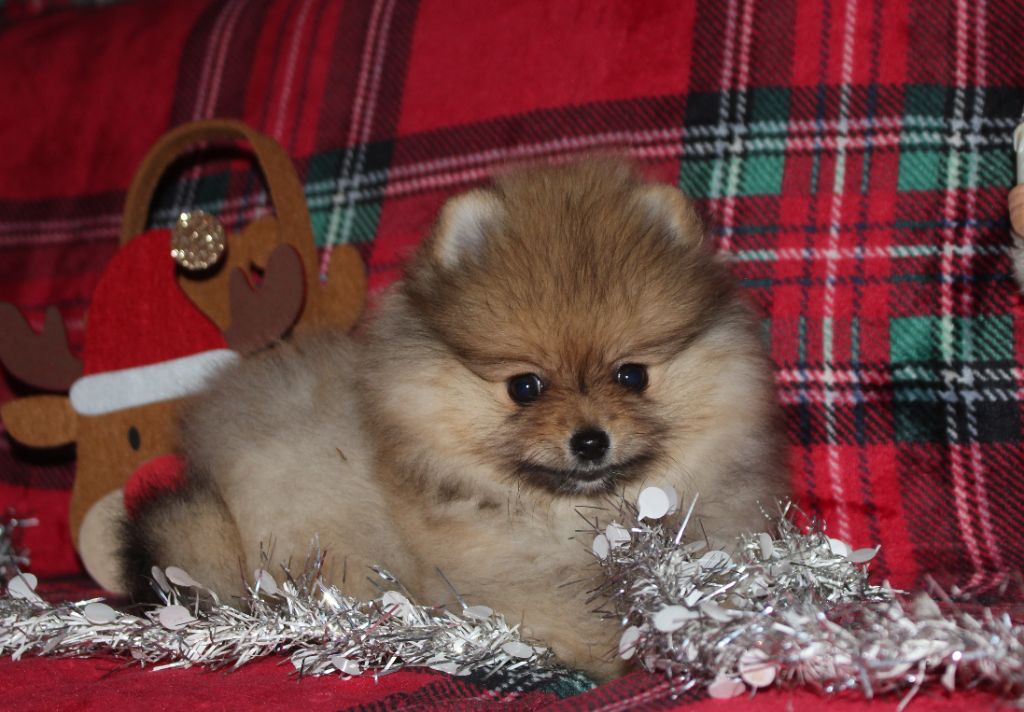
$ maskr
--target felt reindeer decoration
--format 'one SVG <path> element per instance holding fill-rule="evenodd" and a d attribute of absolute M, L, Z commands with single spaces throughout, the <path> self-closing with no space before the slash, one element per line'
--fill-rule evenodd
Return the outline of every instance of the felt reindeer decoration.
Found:
<path fill-rule="evenodd" d="M 121 590 L 113 560 L 111 528 L 154 488 L 173 487 L 178 476 L 176 409 L 181 400 L 199 391 L 213 374 L 240 356 L 270 344 L 291 329 L 350 328 L 362 311 L 366 276 L 358 253 L 350 246 L 333 252 L 327 285 L 320 285 L 318 261 L 302 190 L 289 158 L 275 142 L 237 121 L 201 121 L 179 127 L 162 137 L 146 157 L 127 195 L 121 247 L 101 277 L 89 307 L 82 361 L 71 355 L 60 314 L 50 307 L 41 333 L 36 334 L 12 305 L 0 303 L 0 359 L 13 376 L 49 394 L 20 398 L 0 406 L 0 415 L 12 437 L 31 447 L 52 447 L 75 442 L 78 461 L 69 514 L 72 539 L 89 573 L 109 590 Z M 255 220 L 240 234 L 227 237 L 225 259 L 195 275 L 180 270 L 172 257 L 172 241 L 179 264 L 202 256 L 210 246 L 211 232 L 154 230 L 135 236 L 144 226 L 153 191 L 167 166 L 184 151 L 203 141 L 240 139 L 250 143 L 267 181 L 276 216 Z M 264 277 L 256 289 L 247 279 L 251 269 L 259 269 Z M 188 237 L 199 239 L 190 248 Z"/>

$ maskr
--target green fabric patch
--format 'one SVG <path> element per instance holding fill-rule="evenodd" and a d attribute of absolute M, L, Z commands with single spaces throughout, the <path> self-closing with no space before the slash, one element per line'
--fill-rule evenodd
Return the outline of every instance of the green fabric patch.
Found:
<path fill-rule="evenodd" d="M 926 190 L 938 190 L 946 188 L 946 155 L 943 151 L 906 148 L 900 155 L 898 179 L 898 191 Z"/>
<path fill-rule="evenodd" d="M 330 204 L 319 207 L 310 206 L 310 216 L 317 245 L 322 247 L 328 244 L 358 243 L 371 241 L 375 236 L 378 226 L 381 208 L 381 202 L 373 202 L 331 209 Z M 329 201 L 318 201 L 325 204 Z"/>
<path fill-rule="evenodd" d="M 376 234 L 381 210 L 381 202 L 377 200 L 367 200 L 351 205 L 336 205 L 338 176 L 341 174 L 345 151 L 335 150 L 312 156 L 309 162 L 306 178 L 306 192 L 315 241 L 318 247 L 334 244 L 367 242 L 372 240 Z"/>
<path fill-rule="evenodd" d="M 913 442 L 924 443 L 944 441 L 946 428 L 946 405 L 942 403 L 931 403 L 915 402 L 911 403 L 895 402 L 893 406 L 893 423 L 895 440 L 902 443 Z"/>
<path fill-rule="evenodd" d="M 543 689 L 556 695 L 560 700 L 577 695 L 597 687 L 598 684 L 581 672 L 567 670 L 565 674 L 556 676 L 547 684 L 543 686 Z"/>
<path fill-rule="evenodd" d="M 755 88 L 749 91 L 748 99 L 750 120 L 754 122 L 782 122 L 781 130 L 785 131 L 785 124 L 788 120 L 789 114 L 789 103 L 790 93 L 788 89 L 780 88 Z"/>
<path fill-rule="evenodd" d="M 909 363 L 933 361 L 939 359 L 939 338 L 938 333 L 939 319 L 934 317 L 908 317 L 891 319 L 889 324 L 890 338 L 890 359 L 893 364 Z"/>
<path fill-rule="evenodd" d="M 943 116 L 945 112 L 946 98 L 949 90 L 945 87 L 933 85 L 908 85 L 905 90 L 904 97 L 904 107 L 903 112 L 904 116 L 921 116 L 936 117 Z"/>
<path fill-rule="evenodd" d="M 154 197 L 154 208 L 151 215 L 151 224 L 156 227 L 170 227 L 177 221 L 179 210 L 202 210 L 215 215 L 220 215 L 225 198 L 228 192 L 231 175 L 227 171 L 201 176 L 197 179 L 188 183 L 161 182 Z M 254 192 L 263 188 L 258 184 L 253 187 Z"/>
<path fill-rule="evenodd" d="M 977 182 L 979 187 L 1009 187 L 1015 184 L 1014 178 L 1015 166 L 1012 151 L 1000 149 L 998 150 L 984 150 L 977 155 L 979 160 Z"/>
<path fill-rule="evenodd" d="M 741 195 L 747 196 L 754 195 L 776 195 L 781 192 L 784 163 L 784 157 L 780 155 L 760 155 L 747 158 L 742 168 Z"/>
<path fill-rule="evenodd" d="M 1003 360 L 1010 361 L 1014 360 L 1013 345 L 1013 332 L 1012 315 L 1000 315 L 998 316 L 981 316 L 970 319 L 960 319 L 956 321 L 961 325 L 962 340 L 965 345 L 963 360 L 975 360 L 990 361 Z M 964 334 L 962 330 L 969 325 L 971 329 L 971 334 Z"/>
<path fill-rule="evenodd" d="M 706 198 L 710 196 L 710 191 L 715 162 L 714 160 L 698 159 L 690 160 L 684 155 L 680 168 L 678 183 L 680 189 L 689 196 L 696 198 Z"/>
<path fill-rule="evenodd" d="M 310 157 L 305 178 L 306 182 L 307 192 L 312 192 L 318 195 L 324 191 L 322 187 L 328 185 L 332 186 L 336 177 L 340 172 L 343 151 L 333 150 L 317 154 Z"/>
<path fill-rule="evenodd" d="M 1008 315 L 996 316 L 958 317 L 952 318 L 952 332 L 950 340 L 951 358 L 963 362 L 1013 360 L 1013 337 L 1012 318 Z M 890 358 L 893 365 L 932 362 L 944 362 L 948 360 L 943 352 L 942 337 L 943 318 L 931 316 L 895 318 L 890 320 Z"/>

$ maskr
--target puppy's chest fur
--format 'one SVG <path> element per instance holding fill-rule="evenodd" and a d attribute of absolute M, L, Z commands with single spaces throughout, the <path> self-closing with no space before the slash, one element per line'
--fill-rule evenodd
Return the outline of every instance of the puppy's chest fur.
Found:
<path fill-rule="evenodd" d="M 400 537 L 408 549 L 411 568 L 406 572 L 407 584 L 428 603 L 442 603 L 459 610 L 458 596 L 472 604 L 484 604 L 504 614 L 511 625 L 521 624 L 526 634 L 550 645 L 561 660 L 603 677 L 616 672 L 622 663 L 606 657 L 615 643 L 617 625 L 592 612 L 588 594 L 597 584 L 601 572 L 587 544 L 592 536 L 575 507 L 586 503 L 510 486 L 502 491 L 482 485 L 448 471 L 419 472 L 415 487 L 394 485 L 391 476 L 407 470 L 379 461 L 377 475 L 389 483 L 385 488 L 389 520 L 400 530 Z"/>
<path fill-rule="evenodd" d="M 390 517 L 399 528 L 408 547 L 425 569 L 418 577 L 421 587 L 430 588 L 429 579 L 439 579 L 436 569 L 457 576 L 463 571 L 466 578 L 478 579 L 490 572 L 502 574 L 518 565 L 534 567 L 527 579 L 535 579 L 537 562 L 544 561 L 550 570 L 578 569 L 593 561 L 578 535 L 585 522 L 573 511 L 578 503 L 569 498 L 524 489 L 516 484 L 498 488 L 490 484 L 498 478 L 498 472 L 474 482 L 469 473 L 453 472 L 451 466 L 419 467 L 411 478 L 409 466 L 386 460 L 378 463 L 378 476 L 387 483 L 385 489 Z M 478 463 L 476 476 L 489 467 Z M 493 569 L 496 563 L 506 567 L 505 571 Z"/>

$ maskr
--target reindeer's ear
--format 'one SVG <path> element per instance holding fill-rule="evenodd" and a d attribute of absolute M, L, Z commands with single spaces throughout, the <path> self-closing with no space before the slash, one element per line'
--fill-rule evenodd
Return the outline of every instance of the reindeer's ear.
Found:
<path fill-rule="evenodd" d="M 449 199 L 442 208 L 434 228 L 431 247 L 434 255 L 443 266 L 451 268 L 467 257 L 477 252 L 485 239 L 487 231 L 502 219 L 503 208 L 498 196 L 489 190 L 476 189 Z"/>
<path fill-rule="evenodd" d="M 668 185 L 652 183 L 643 185 L 638 192 L 638 198 L 643 209 L 647 211 L 651 219 L 666 226 L 673 238 L 685 244 L 698 244 L 703 240 L 704 226 L 692 203 L 681 191 Z"/>
<path fill-rule="evenodd" d="M 82 362 L 70 354 L 63 321 L 56 307 L 51 306 L 46 310 L 43 330 L 38 335 L 32 330 L 18 309 L 10 303 L 0 303 L 0 360 L 11 374 L 28 384 L 45 390 L 66 391 L 82 373 Z"/>
<path fill-rule="evenodd" d="M 14 439 L 27 446 L 40 448 L 61 446 L 74 442 L 77 434 L 77 416 L 71 407 L 69 399 L 65 396 L 41 395 L 21 398 L 7 402 L 0 407 L 0 416 L 4 425 Z"/>
<path fill-rule="evenodd" d="M 305 292 L 305 279 L 301 255 L 292 245 L 282 244 L 273 250 L 267 260 L 262 284 L 254 290 L 242 269 L 236 267 L 230 275 L 229 294 L 231 309 L 231 323 L 224 333 L 225 339 L 232 349 L 244 354 L 251 353 L 270 344 L 284 335 L 295 323 L 302 311 Z"/>

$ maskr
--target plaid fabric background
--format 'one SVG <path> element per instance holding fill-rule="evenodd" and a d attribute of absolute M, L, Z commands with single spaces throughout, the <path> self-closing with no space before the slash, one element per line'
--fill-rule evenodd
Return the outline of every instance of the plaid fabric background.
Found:
<path fill-rule="evenodd" d="M 616 149 L 634 156 L 652 176 L 677 184 L 699 201 L 719 248 L 762 316 L 793 446 L 793 483 L 801 506 L 854 546 L 883 545 L 873 570 L 901 587 L 921 587 L 927 578 L 985 595 L 1024 563 L 1021 388 L 1024 330 L 1007 252 L 1006 193 L 1013 180 L 1012 131 L 1024 102 L 1024 12 L 1014 0 L 828 0 L 824 2 L 721 0 L 626 3 L 442 0 L 165 0 L 91 9 L 74 7 L 4 24 L 0 35 L 0 299 L 17 303 L 37 328 L 48 303 L 62 309 L 73 347 L 80 348 L 90 293 L 115 246 L 124 191 L 143 152 L 167 127 L 209 115 L 241 118 L 279 140 L 297 160 L 325 265 L 333 246 L 347 241 L 361 246 L 375 291 L 389 283 L 447 195 L 484 180 L 495 165 Z M 74 467 L 58 455 L 31 452 L 0 438 L 0 500 L 43 520 L 28 538 L 37 570 L 50 576 L 77 571 L 63 519 Z M 238 160 L 203 165 L 186 160 L 160 191 L 152 222 L 165 225 L 181 210 L 199 207 L 219 213 L 230 228 L 269 210 L 258 175 Z M 0 401 L 29 392 L 8 380 L 0 384 Z"/>

